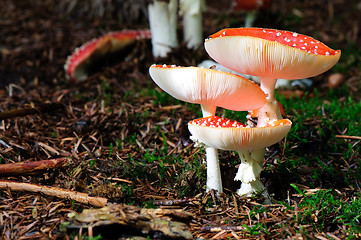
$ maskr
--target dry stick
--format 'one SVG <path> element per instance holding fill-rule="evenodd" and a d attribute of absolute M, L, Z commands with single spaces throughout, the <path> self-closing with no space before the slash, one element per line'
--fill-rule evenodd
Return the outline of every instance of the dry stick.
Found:
<path fill-rule="evenodd" d="M 36 174 L 40 172 L 45 171 L 49 169 L 54 169 L 63 167 L 71 160 L 68 158 L 55 158 L 57 159 L 44 160 L 40 161 L 20 162 L 18 163 L 0 164 L 0 176 L 26 175 L 29 174 Z"/>
<path fill-rule="evenodd" d="M 357 140 L 361 140 L 361 136 L 355 136 L 341 135 L 336 135 L 337 138 L 352 139 Z"/>
<path fill-rule="evenodd" d="M 197 199 L 195 198 L 189 198 L 185 199 L 172 199 L 168 200 L 170 199 L 164 200 L 156 200 L 154 201 L 154 205 L 170 206 L 175 205 L 188 204 Z"/>
<path fill-rule="evenodd" d="M 64 107 L 65 106 L 61 103 L 57 102 L 58 103 L 43 103 L 38 105 L 34 107 L 27 107 L 21 108 L 5 111 L 0 113 L 0 121 L 3 120 L 18 117 L 25 116 L 27 115 L 40 113 L 51 112 L 57 110 Z"/>
<path fill-rule="evenodd" d="M 203 226 L 201 229 L 201 231 L 212 232 L 218 232 L 226 230 L 238 231 L 246 229 L 242 226 Z"/>
<path fill-rule="evenodd" d="M 12 191 L 25 191 L 39 193 L 47 195 L 64 199 L 70 199 L 80 203 L 87 204 L 99 207 L 103 207 L 107 205 L 109 199 L 101 197 L 92 197 L 85 193 L 78 192 L 59 188 L 55 187 L 51 187 L 34 184 L 17 182 L 12 181 L 0 180 L 0 189 L 9 189 Z"/>

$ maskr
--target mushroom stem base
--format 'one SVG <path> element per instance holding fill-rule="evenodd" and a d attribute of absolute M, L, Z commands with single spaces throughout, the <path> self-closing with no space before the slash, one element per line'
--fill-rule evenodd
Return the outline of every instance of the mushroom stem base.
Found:
<path fill-rule="evenodd" d="M 248 183 L 254 181 L 259 178 L 262 168 L 263 161 L 259 162 L 252 158 L 251 154 L 250 154 L 249 150 L 245 150 L 241 151 L 238 151 L 241 161 L 238 171 L 234 179 L 235 181 L 239 180 L 243 183 Z"/>
<path fill-rule="evenodd" d="M 239 196 L 244 196 L 251 197 L 258 193 L 262 194 L 263 197 L 267 199 L 266 202 L 270 201 L 270 197 L 267 190 L 264 186 L 260 179 L 258 179 L 249 183 L 242 183 L 241 187 L 237 190 L 237 194 L 241 195 Z"/>
<path fill-rule="evenodd" d="M 242 183 L 241 188 L 237 190 L 237 194 L 244 196 L 250 197 L 256 194 L 261 193 L 263 197 L 267 199 L 265 203 L 268 203 L 270 198 L 268 193 L 266 189 L 260 179 L 260 174 L 262 170 L 262 166 L 264 161 L 264 157 L 265 149 L 254 149 L 251 154 L 249 150 L 238 151 L 241 161 L 238 171 L 234 179 L 236 181 L 240 180 Z"/>

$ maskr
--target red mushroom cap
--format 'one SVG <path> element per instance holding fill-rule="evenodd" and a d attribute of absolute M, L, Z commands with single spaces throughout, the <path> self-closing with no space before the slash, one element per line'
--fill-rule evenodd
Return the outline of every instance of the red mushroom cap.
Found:
<path fill-rule="evenodd" d="M 194 121 L 189 122 L 189 124 L 192 124 L 201 126 L 212 127 L 219 128 L 217 127 L 228 128 L 234 128 L 245 127 L 247 126 L 243 124 L 234 120 L 229 119 L 217 116 L 208 116 L 210 117 L 205 117 L 193 120 Z"/>
<path fill-rule="evenodd" d="M 97 59 L 109 53 L 118 51 L 126 47 L 134 42 L 138 39 L 147 39 L 151 38 L 151 34 L 150 30 L 124 30 L 124 31 L 108 33 L 98 38 L 88 41 L 78 48 L 68 57 L 64 67 L 66 73 L 66 77 L 74 82 L 78 80 L 84 80 L 87 76 L 87 71 L 86 67 L 92 62 Z"/>
<path fill-rule="evenodd" d="M 290 120 L 286 119 L 278 120 L 265 127 L 257 127 L 253 128 L 247 127 L 243 127 L 244 125 L 240 123 L 222 118 L 213 118 L 211 119 L 197 119 L 188 123 L 188 127 L 193 139 L 195 139 L 203 143 L 207 146 L 212 147 L 217 149 L 234 151 L 245 150 L 259 149 L 270 146 L 278 142 L 287 135 L 290 130 L 292 123 Z M 216 122 L 218 121 L 225 122 L 230 121 L 230 123 L 225 126 Z"/>
<path fill-rule="evenodd" d="M 233 10 L 254 10 L 258 9 L 267 8 L 271 6 L 272 0 L 234 0 L 233 3 Z"/>
<path fill-rule="evenodd" d="M 310 37 L 292 32 L 272 29 L 254 28 L 230 28 L 224 29 L 210 36 L 205 42 L 205 48 L 209 55 L 216 61 L 222 65 L 232 70 L 251 75 L 270 78 L 297 79 L 312 77 L 322 73 L 329 69 L 340 59 L 341 50 L 334 50 L 328 47 L 324 44 Z"/>
<path fill-rule="evenodd" d="M 262 107 L 266 101 L 266 96 L 258 85 L 239 75 L 229 73 L 216 70 L 196 67 L 181 67 L 173 65 L 152 65 L 149 70 L 150 75 L 157 85 L 166 92 L 175 98 L 186 102 L 202 104 L 210 106 L 217 106 L 236 111 L 246 111 Z"/>

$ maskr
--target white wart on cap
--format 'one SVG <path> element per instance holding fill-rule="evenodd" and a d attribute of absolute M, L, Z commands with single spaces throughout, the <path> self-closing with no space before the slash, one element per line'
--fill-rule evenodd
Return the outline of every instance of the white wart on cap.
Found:
<path fill-rule="evenodd" d="M 186 102 L 217 106 L 236 111 L 243 111 L 260 108 L 266 103 L 266 97 L 264 93 L 258 85 L 241 76 L 216 70 L 196 67 L 181 67 L 166 65 L 152 65 L 149 70 L 150 75 L 157 85 L 166 92 L 175 98 Z"/>
<path fill-rule="evenodd" d="M 312 77 L 322 73 L 331 68 L 339 59 L 341 54 L 341 50 L 334 50 L 322 43 L 310 37 L 300 34 L 292 32 L 272 29 L 254 28 L 231 28 L 224 29 L 210 36 L 205 42 L 205 48 L 207 52 L 215 61 L 228 68 L 238 72 L 260 77 L 269 78 L 298 79 Z"/>
<path fill-rule="evenodd" d="M 202 118 L 191 121 L 188 124 L 188 128 L 192 135 L 192 139 L 199 141 L 207 146 L 223 150 L 235 151 L 261 149 L 270 146 L 278 142 L 286 136 L 290 130 L 292 123 L 290 120 L 286 119 L 278 120 L 265 127 L 258 127 L 252 128 L 246 127 L 242 124 L 232 120 L 214 116 L 210 117 Z"/>

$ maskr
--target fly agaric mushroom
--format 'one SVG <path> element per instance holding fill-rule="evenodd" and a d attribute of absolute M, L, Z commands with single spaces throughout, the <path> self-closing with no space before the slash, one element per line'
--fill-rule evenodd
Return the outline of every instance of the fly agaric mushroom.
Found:
<path fill-rule="evenodd" d="M 148 30 L 126 30 L 118 32 L 111 32 L 104 35 L 100 37 L 87 42 L 81 46 L 75 49 L 75 51 L 68 57 L 64 66 L 65 73 L 67 78 L 73 82 L 85 80 L 88 75 L 88 69 L 93 62 L 107 55 L 107 54 L 116 52 L 123 49 L 132 44 L 137 40 L 142 39 L 149 39 L 151 36 L 151 32 Z"/>
<path fill-rule="evenodd" d="M 177 33 L 177 22 L 178 0 L 169 0 L 169 3 L 162 1 L 155 0 L 148 5 L 148 9 L 150 29 L 152 33 L 152 51 L 154 57 L 166 57 L 173 47 L 174 48 L 178 46 Z"/>
<path fill-rule="evenodd" d="M 305 78 L 307 79 L 288 80 L 284 79 L 278 79 L 275 86 L 275 89 L 280 89 L 278 88 L 284 89 L 295 88 L 299 89 L 304 89 L 308 88 L 312 86 L 312 81 L 313 80 Z M 240 75 L 254 82 L 259 84 L 261 78 L 257 77 L 240 73 L 227 68 L 216 62 L 212 60 L 205 60 L 203 61 L 197 65 L 199 67 L 208 68 L 212 67 L 214 69 L 236 74 Z"/>
<path fill-rule="evenodd" d="M 205 145 L 224 150 L 237 151 L 241 159 L 241 163 L 235 179 L 242 181 L 242 186 L 237 192 L 237 194 L 250 196 L 253 192 L 259 192 L 264 191 L 264 197 L 268 195 L 262 183 L 259 178 L 262 167 L 262 162 L 258 162 L 256 158 L 249 152 L 253 149 L 262 149 L 277 142 L 287 135 L 291 127 L 291 122 L 287 119 L 277 121 L 266 127 L 249 128 L 242 124 L 232 120 L 218 117 L 210 117 L 206 118 L 201 118 L 189 122 L 188 127 L 192 134 L 192 138 Z M 253 151 L 253 153 L 258 151 Z"/>
<path fill-rule="evenodd" d="M 265 95 L 258 85 L 238 75 L 223 72 L 215 70 L 195 67 L 181 67 L 166 65 L 152 65 L 149 70 L 150 75 L 155 83 L 166 92 L 175 98 L 187 102 L 201 104 L 203 116 L 206 117 L 215 115 L 217 106 L 236 111 L 243 111 L 260 108 L 265 102 Z M 219 164 L 217 149 L 210 147 L 206 147 L 207 175 L 207 180 L 206 187 L 207 191 L 214 189 L 220 193 L 223 192 Z"/>
<path fill-rule="evenodd" d="M 206 5 L 205 0 L 180 0 L 180 9 L 183 16 L 183 37 L 186 43 L 188 49 L 194 49 L 199 47 L 203 40 L 203 29 L 202 16 L 202 12 L 205 11 Z"/>
<path fill-rule="evenodd" d="M 238 11 L 243 10 L 241 11 L 246 11 L 245 23 L 245 27 L 252 27 L 259 9 L 269 8 L 272 2 L 272 0 L 234 0 L 232 6 L 233 11 Z"/>
<path fill-rule="evenodd" d="M 257 127 L 265 127 L 273 123 L 282 118 L 279 106 L 274 96 L 274 90 L 277 79 L 280 78 L 291 80 L 312 77 L 322 73 L 330 69 L 340 59 L 341 50 L 333 50 L 322 43 L 310 37 L 292 32 L 272 29 L 252 28 L 232 28 L 222 30 L 210 36 L 205 42 L 205 48 L 209 55 L 216 61 L 222 65 L 232 70 L 242 73 L 260 77 L 260 86 L 267 96 L 267 103 L 257 111 L 258 122 Z M 263 162 L 265 149 L 254 149 L 253 152 L 257 162 Z"/>
<path fill-rule="evenodd" d="M 274 121 L 281 118 L 280 110 L 274 96 L 274 89 L 277 78 L 290 79 L 288 80 L 312 77 L 320 74 L 330 69 L 340 59 L 341 50 L 333 50 L 322 43 L 310 37 L 292 32 L 272 29 L 252 28 L 232 28 L 222 30 L 210 36 L 205 42 L 205 48 L 209 55 L 216 61 L 222 65 L 232 70 L 242 73 L 260 77 L 260 85 L 262 89 L 267 95 L 267 102 L 262 108 L 258 110 L 258 126 L 261 127 L 266 125 L 268 121 Z"/>
<path fill-rule="evenodd" d="M 237 190 L 237 194 L 250 196 L 255 192 L 257 193 L 262 192 L 263 196 L 268 197 L 268 193 L 260 179 L 260 175 L 262 168 L 263 161 L 258 161 L 259 157 L 253 155 L 261 151 L 252 151 L 252 155 L 250 152 L 252 150 L 263 149 L 276 143 L 286 136 L 290 130 L 292 122 L 287 119 L 279 120 L 264 127 L 257 127 L 253 128 L 247 127 L 241 123 L 228 119 L 217 117 L 205 117 L 188 122 L 188 128 L 192 135 L 192 139 L 206 146 L 222 150 L 237 151 L 240 157 L 241 161 L 235 180 L 240 180 L 242 183 L 241 188 Z"/>

